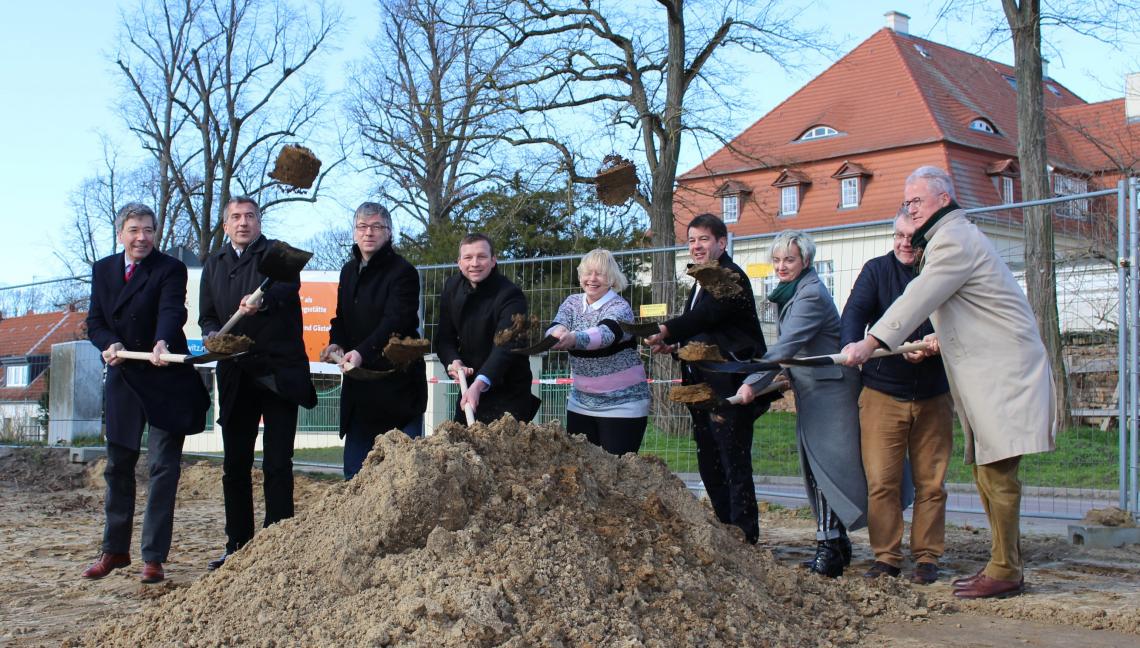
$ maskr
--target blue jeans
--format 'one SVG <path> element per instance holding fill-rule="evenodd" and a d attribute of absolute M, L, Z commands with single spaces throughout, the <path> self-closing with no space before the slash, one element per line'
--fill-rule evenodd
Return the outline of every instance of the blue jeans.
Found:
<path fill-rule="evenodd" d="M 345 480 L 349 480 L 361 470 L 363 461 L 372 448 L 377 437 L 387 431 L 355 420 L 350 423 L 350 427 L 345 437 L 343 460 L 343 469 Z M 424 417 L 420 415 L 400 428 L 403 432 L 413 439 L 423 436 Z"/>

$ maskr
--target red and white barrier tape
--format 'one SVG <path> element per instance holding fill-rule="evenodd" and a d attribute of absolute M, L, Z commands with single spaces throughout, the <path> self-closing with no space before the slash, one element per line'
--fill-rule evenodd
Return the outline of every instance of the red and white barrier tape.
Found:
<path fill-rule="evenodd" d="M 573 384 L 573 378 L 554 378 L 550 379 L 533 379 L 530 384 L 557 385 L 568 385 Z M 652 384 L 667 384 L 682 383 L 681 379 L 647 379 L 645 383 Z M 447 379 L 442 379 L 433 377 L 426 380 L 430 384 L 457 384 L 457 380 Z"/>

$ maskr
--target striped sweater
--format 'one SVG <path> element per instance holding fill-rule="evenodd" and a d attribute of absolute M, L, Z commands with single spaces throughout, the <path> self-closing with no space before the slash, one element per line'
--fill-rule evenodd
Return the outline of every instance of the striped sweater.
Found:
<path fill-rule="evenodd" d="M 611 418 L 636 418 L 648 415 L 650 399 L 645 369 L 635 347 L 624 345 L 607 354 L 605 350 L 632 339 L 626 334 L 619 339 L 620 332 L 602 322 L 633 322 L 633 312 L 628 302 L 611 290 L 594 304 L 587 304 L 584 293 L 574 294 L 567 298 L 560 307 L 552 326 L 562 325 L 576 334 L 575 351 L 600 351 L 587 357 L 571 353 L 570 363 L 573 382 L 567 406 L 568 410 L 584 415 Z"/>

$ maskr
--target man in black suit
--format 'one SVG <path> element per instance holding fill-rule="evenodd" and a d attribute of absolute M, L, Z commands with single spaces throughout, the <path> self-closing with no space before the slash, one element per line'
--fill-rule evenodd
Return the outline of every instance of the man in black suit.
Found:
<path fill-rule="evenodd" d="M 470 380 L 469 389 L 456 404 L 455 421 L 464 422 L 463 406 L 472 405 L 477 421 L 489 424 L 508 412 L 519 421 L 531 421 L 541 403 L 531 392 L 532 375 L 527 357 L 510 353 L 506 348 L 494 345 L 493 338 L 497 332 L 509 328 L 514 315 L 527 316 L 526 297 L 517 286 L 496 271 L 497 260 L 490 238 L 475 232 L 464 237 L 460 244 L 458 263 L 461 274 L 448 277 L 441 294 L 439 327 L 434 342 L 439 359 L 447 367 L 448 373 L 457 379 L 460 371 Z"/>
<path fill-rule="evenodd" d="M 210 571 L 221 566 L 227 557 L 245 545 L 255 535 L 251 472 L 260 421 L 264 420 L 263 461 L 265 508 L 263 527 L 294 515 L 292 461 L 299 405 L 310 409 L 317 404 L 302 335 L 302 318 L 299 294 L 300 281 L 275 281 L 258 301 L 250 298 L 265 278 L 257 268 L 273 242 L 261 235 L 260 211 L 256 201 L 240 195 L 226 203 L 223 228 L 230 241 L 206 259 L 201 280 L 199 324 L 205 337 L 213 336 L 238 309 L 245 313 L 230 333 L 247 336 L 254 341 L 248 356 L 218 362 L 219 415 L 224 447 L 223 480 L 227 540 L 224 555 L 208 564 Z"/>
<path fill-rule="evenodd" d="M 119 210 L 115 224 L 124 252 L 101 259 L 93 265 L 90 309 L 86 322 L 90 341 L 101 350 L 107 365 L 105 387 L 107 463 L 103 474 L 106 482 L 104 534 L 101 557 L 82 573 L 85 578 L 100 579 L 115 569 L 129 565 L 135 498 L 135 471 L 145 424 L 149 423 L 148 443 L 149 489 L 142 530 L 141 551 L 144 562 L 141 581 L 148 584 L 162 581 L 171 541 L 175 501 L 184 436 L 203 431 L 209 397 L 197 372 L 190 365 L 165 363 L 160 353 L 189 353 L 185 336 L 187 267 L 180 261 L 154 250 L 157 221 L 150 207 L 132 202 Z M 152 351 L 151 362 L 123 360 L 116 353 L 123 350 Z"/>
<path fill-rule="evenodd" d="M 383 371 L 394 368 L 382 353 L 391 335 L 418 338 L 420 285 L 417 270 L 392 248 L 392 220 L 387 210 L 377 203 L 365 202 L 359 206 L 354 215 L 352 258 L 342 268 L 339 279 L 336 314 L 331 323 L 329 344 L 321 353 L 322 360 L 331 362 L 334 352 L 354 366 Z M 347 378 L 341 383 L 340 432 L 345 441 L 343 468 L 345 479 L 351 479 L 360 469 L 377 436 L 392 429 L 400 429 L 413 438 L 421 436 L 427 400 L 425 362 L 421 359 L 405 369 L 376 380 L 364 381 Z"/>
<path fill-rule="evenodd" d="M 687 229 L 690 256 L 694 264 L 714 263 L 732 271 L 741 290 L 735 297 L 718 298 L 696 283 L 687 297 L 682 315 L 661 324 L 659 334 L 645 339 L 655 353 L 674 353 L 680 345 L 693 341 L 716 345 L 726 358 L 740 360 L 763 356 L 766 348 L 749 279 L 727 252 L 727 229 L 722 220 L 711 214 L 700 214 L 690 222 Z M 739 527 L 749 543 L 757 543 L 759 534 L 758 512 L 752 473 L 751 452 L 754 422 L 776 396 L 758 399 L 749 405 L 726 406 L 715 412 L 705 409 L 690 408 L 700 474 L 714 510 L 721 522 Z M 746 375 L 703 371 L 689 363 L 682 363 L 683 384 L 707 383 L 722 399 L 736 394 Z"/>

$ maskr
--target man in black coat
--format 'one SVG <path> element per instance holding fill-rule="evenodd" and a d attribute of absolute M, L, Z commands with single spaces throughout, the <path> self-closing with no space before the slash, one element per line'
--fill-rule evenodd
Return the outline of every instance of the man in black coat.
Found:
<path fill-rule="evenodd" d="M 917 584 L 929 584 L 938 579 L 938 562 L 945 549 L 945 510 L 947 495 L 944 484 L 952 449 L 953 403 L 941 357 L 918 353 L 874 359 L 862 365 L 863 388 L 859 401 L 862 460 L 868 488 L 868 532 L 875 561 L 864 577 L 899 576 L 902 559 L 903 513 L 900 498 L 904 491 L 905 461 L 909 457 L 914 493 L 914 508 L 910 547 L 915 566 L 910 579 Z M 863 267 L 846 302 L 841 321 L 841 347 L 864 339 L 867 327 L 875 324 L 915 277 L 915 250 L 910 246 L 915 227 L 905 210 L 895 219 L 892 252 L 869 260 Z M 928 319 L 907 338 L 915 341 L 935 332 Z"/>
<path fill-rule="evenodd" d="M 365 202 L 355 211 L 354 220 L 352 258 L 342 267 L 339 280 L 336 314 L 331 322 L 330 343 L 320 354 L 323 361 L 336 361 L 332 354 L 341 355 L 341 362 L 379 371 L 392 370 L 393 366 L 382 353 L 391 335 L 418 338 L 420 285 L 417 270 L 392 248 L 392 219 L 386 209 L 377 203 Z M 400 429 L 412 437 L 422 436 L 427 397 L 426 366 L 421 359 L 400 371 L 376 380 L 357 380 L 347 377 L 343 380 L 340 403 L 340 434 L 345 440 L 343 468 L 345 479 L 351 479 L 360 469 L 377 436 L 391 429 Z"/>
<path fill-rule="evenodd" d="M 510 353 L 507 349 L 493 344 L 495 333 L 511 327 L 513 315 L 527 316 L 526 297 L 517 286 L 496 271 L 497 259 L 490 239 L 485 234 L 468 234 L 460 243 L 458 264 L 461 274 L 448 278 L 441 293 L 439 324 L 434 344 L 439 358 L 448 369 L 448 373 L 457 379 L 460 371 L 470 380 L 469 389 L 456 403 L 455 420 L 464 423 L 463 406 L 472 405 L 477 421 L 490 423 L 508 412 L 519 421 L 531 421 L 541 403 L 530 391 L 532 380 L 528 357 Z"/>
<path fill-rule="evenodd" d="M 299 294 L 300 281 L 275 281 L 258 302 L 249 298 L 265 278 L 257 269 L 272 243 L 262 235 L 258 203 L 247 197 L 233 197 L 225 207 L 224 230 L 230 242 L 207 258 L 201 279 L 199 323 L 204 337 L 214 335 L 239 308 L 244 314 L 230 333 L 247 336 L 254 341 L 249 354 L 238 359 L 218 362 L 219 415 L 224 447 L 223 480 L 227 539 L 224 556 L 208 564 L 210 570 L 220 567 L 228 556 L 248 542 L 255 534 L 251 473 L 259 421 L 264 420 L 263 461 L 265 508 L 264 526 L 294 516 L 292 459 L 299 405 L 311 410 L 317 403 L 302 335 L 302 318 Z"/>
<path fill-rule="evenodd" d="M 766 348 L 749 279 L 727 252 L 727 229 L 722 220 L 711 214 L 700 214 L 687 227 L 690 257 L 695 264 L 714 263 L 733 272 L 742 290 L 734 297 L 718 298 L 696 284 L 688 295 L 681 315 L 660 325 L 660 334 L 645 339 L 655 353 L 675 352 L 680 345 L 693 341 L 716 345 L 726 358 L 744 361 L 765 354 Z M 759 537 L 758 514 L 751 459 L 754 421 L 776 397 L 762 397 L 748 405 L 727 406 L 716 411 L 690 408 L 700 474 L 714 510 L 721 522 L 739 527 L 749 543 L 756 543 Z M 703 371 L 689 363 L 682 363 L 682 380 L 684 384 L 707 383 L 722 399 L 736 394 L 746 375 Z"/>
<path fill-rule="evenodd" d="M 115 226 L 125 253 L 108 256 L 93 265 L 90 308 L 86 322 L 90 341 L 101 350 L 107 365 L 105 387 L 107 458 L 104 476 L 106 482 L 104 534 L 101 557 L 83 572 L 84 578 L 101 579 L 115 569 L 129 565 L 135 498 L 135 471 L 145 424 L 149 423 L 148 443 L 149 489 L 142 530 L 141 551 L 144 562 L 143 583 L 161 582 L 171 542 L 175 501 L 184 437 L 203 431 L 210 398 L 197 372 L 190 365 L 166 363 L 158 356 L 163 353 L 189 353 L 183 329 L 188 314 L 185 306 L 187 269 L 181 261 L 153 250 L 157 221 L 150 207 L 132 202 L 118 211 Z M 152 352 L 151 361 L 126 360 L 116 355 L 123 350 Z"/>

